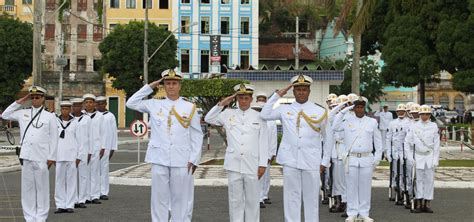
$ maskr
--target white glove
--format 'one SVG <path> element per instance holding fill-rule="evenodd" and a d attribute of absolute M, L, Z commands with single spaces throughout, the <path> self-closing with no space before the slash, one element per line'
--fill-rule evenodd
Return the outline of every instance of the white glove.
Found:
<path fill-rule="evenodd" d="M 355 106 L 353 105 L 350 106 L 345 108 L 340 112 L 343 114 L 345 114 Z"/>

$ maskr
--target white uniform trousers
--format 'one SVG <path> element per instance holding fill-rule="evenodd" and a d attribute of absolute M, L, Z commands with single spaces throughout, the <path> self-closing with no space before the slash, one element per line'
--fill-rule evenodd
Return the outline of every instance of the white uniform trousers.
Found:
<path fill-rule="evenodd" d="M 339 195 L 341 196 L 342 202 L 346 202 L 346 178 L 344 165 L 343 161 L 336 158 L 332 158 L 333 181 L 332 186 L 332 192 L 333 196 Z"/>
<path fill-rule="evenodd" d="M 76 199 L 77 177 L 77 170 L 76 166 L 75 161 L 61 161 L 56 163 L 56 173 L 55 194 L 55 198 L 56 208 L 67 209 L 74 209 L 74 203 Z"/>
<path fill-rule="evenodd" d="M 433 200 L 434 188 L 434 180 L 435 168 L 428 168 L 425 163 L 424 169 L 416 169 L 416 186 L 415 191 L 416 199 L 418 199 Z"/>
<path fill-rule="evenodd" d="M 193 177 L 186 167 L 168 167 L 156 164 L 152 164 L 152 169 L 151 208 L 152 222 L 190 222 L 192 218 L 193 203 L 194 195 L 194 182 Z M 169 211 L 171 211 L 171 218 L 169 221 Z"/>
<path fill-rule="evenodd" d="M 87 164 L 87 159 L 86 161 L 82 161 L 79 163 L 78 170 L 78 194 L 76 202 L 79 203 L 85 203 L 86 200 L 91 200 L 90 195 L 91 186 L 90 177 L 90 165 Z"/>
<path fill-rule="evenodd" d="M 355 216 L 359 215 L 363 217 L 368 217 L 369 215 L 371 199 L 371 191 L 372 181 L 373 167 L 363 167 L 349 166 L 347 177 L 347 212 L 348 216 Z"/>
<path fill-rule="evenodd" d="M 412 181 L 412 175 L 413 165 L 407 162 L 406 167 L 406 172 L 407 190 L 409 195 L 412 195 L 412 186 L 413 188 Z M 404 171 L 405 171 L 403 167 L 403 160 L 401 163 L 401 169 L 400 182 L 402 190 L 406 191 L 405 190 L 404 181 Z"/>
<path fill-rule="evenodd" d="M 101 179 L 100 186 L 100 195 L 108 195 L 109 193 L 109 160 L 110 150 L 105 150 L 102 159 L 100 159 L 100 175 Z"/>
<path fill-rule="evenodd" d="M 262 202 L 266 199 L 268 199 L 268 195 L 270 187 L 270 170 L 271 164 L 268 164 L 264 174 L 260 180 L 260 186 L 261 190 L 260 197 L 260 202 Z"/>
<path fill-rule="evenodd" d="M 101 180 L 100 175 L 100 162 L 99 155 L 100 151 L 93 151 L 89 165 L 90 165 L 90 170 L 91 180 L 90 178 L 91 183 L 91 187 L 90 196 L 92 200 L 97 199 L 99 199 L 100 195 L 100 184 Z"/>
<path fill-rule="evenodd" d="M 228 177 L 228 187 L 229 209 L 230 222 L 258 222 L 260 214 L 259 201 L 260 188 L 259 183 L 258 176 L 255 174 L 244 174 L 237 172 L 231 171 L 227 171 Z"/>
<path fill-rule="evenodd" d="M 381 133 L 381 138 L 383 142 L 382 143 L 382 147 L 383 149 L 381 150 L 385 150 L 385 145 L 387 144 L 385 144 L 387 132 L 387 129 L 384 130 L 380 129 L 379 129 Z"/>
<path fill-rule="evenodd" d="M 48 167 L 46 162 L 41 162 L 25 160 L 23 162 L 21 177 L 21 200 L 24 217 L 27 222 L 42 222 L 47 220 L 48 214 L 50 206 L 49 179 L 49 174 Z"/>
<path fill-rule="evenodd" d="M 393 161 L 389 163 L 392 165 L 392 187 L 395 188 L 397 187 L 397 180 L 398 166 L 397 168 L 398 164 L 397 165 L 398 161 L 398 160 L 391 160 Z"/>
<path fill-rule="evenodd" d="M 320 179 L 319 169 L 317 170 L 305 170 L 284 166 L 283 167 L 284 185 L 283 189 L 284 207 L 284 212 L 285 222 L 297 222 L 301 221 L 301 202 L 303 199 L 304 209 L 304 222 L 319 222 L 319 201 Z"/>

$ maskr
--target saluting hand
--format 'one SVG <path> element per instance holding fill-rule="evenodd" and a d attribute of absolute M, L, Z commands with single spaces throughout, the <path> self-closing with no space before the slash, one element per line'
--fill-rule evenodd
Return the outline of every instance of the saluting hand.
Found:
<path fill-rule="evenodd" d="M 220 102 L 219 101 L 219 106 L 226 106 L 230 104 L 237 95 L 237 93 L 236 93 L 232 95 L 228 97 L 227 97 Z"/>
<path fill-rule="evenodd" d="M 15 101 L 19 104 L 23 104 L 29 99 L 30 95 L 31 94 L 28 94 L 23 97 Z"/>
<path fill-rule="evenodd" d="M 149 84 L 149 86 L 153 89 L 158 86 L 159 86 L 159 85 L 163 80 L 163 78 L 160 79 Z"/>
<path fill-rule="evenodd" d="M 277 94 L 281 97 L 282 97 L 294 86 L 291 84 L 286 87 L 277 91 Z"/>
<path fill-rule="evenodd" d="M 267 167 L 261 167 L 261 165 L 258 169 L 258 179 L 259 179 L 264 175 L 266 168 Z"/>

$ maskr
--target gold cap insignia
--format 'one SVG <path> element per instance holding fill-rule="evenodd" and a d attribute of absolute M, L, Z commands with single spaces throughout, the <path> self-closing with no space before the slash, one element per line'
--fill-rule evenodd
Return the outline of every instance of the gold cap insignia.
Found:
<path fill-rule="evenodd" d="M 305 79 L 303 75 L 301 74 L 300 74 L 297 80 L 298 83 L 304 83 L 305 81 Z"/>

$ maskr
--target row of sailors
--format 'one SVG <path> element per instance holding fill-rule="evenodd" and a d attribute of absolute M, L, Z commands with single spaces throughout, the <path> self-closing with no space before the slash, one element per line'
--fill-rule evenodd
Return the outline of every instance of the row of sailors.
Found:
<path fill-rule="evenodd" d="M 55 204 L 57 209 L 54 213 L 73 213 L 75 208 L 86 208 L 86 203 L 101 204 L 100 200 L 108 200 L 109 190 L 109 161 L 117 147 L 117 128 L 114 115 L 106 110 L 106 98 L 102 96 L 96 97 L 91 94 L 86 94 L 82 97 L 60 102 L 61 111 L 58 116 L 47 111 L 44 105 L 46 90 L 38 86 L 31 86 L 29 90 L 29 94 L 11 104 L 2 114 L 2 118 L 19 122 L 21 139 L 19 157 L 22 164 L 21 181 L 21 200 L 24 217 L 26 221 L 46 221 L 50 207 L 49 194 L 49 168 L 54 164 L 56 169 L 55 186 Z M 20 108 L 30 99 L 33 107 L 25 109 Z"/>

